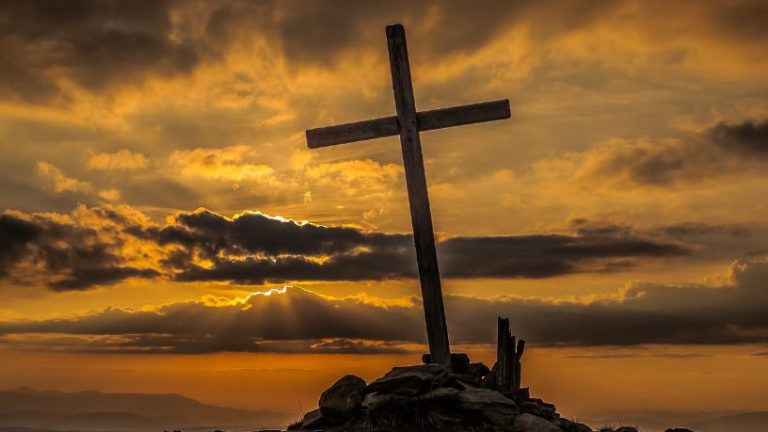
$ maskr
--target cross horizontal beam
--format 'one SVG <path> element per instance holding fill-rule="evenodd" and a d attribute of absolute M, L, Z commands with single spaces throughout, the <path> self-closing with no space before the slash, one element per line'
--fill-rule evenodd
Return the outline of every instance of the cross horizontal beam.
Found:
<path fill-rule="evenodd" d="M 465 105 L 419 112 L 416 113 L 417 126 L 419 131 L 423 131 L 440 129 L 463 125 L 510 118 L 511 113 L 508 99 L 496 101 Z M 387 117 L 307 130 L 306 135 L 309 148 L 318 148 L 359 141 L 390 136 L 399 135 L 401 130 L 396 116 Z"/>

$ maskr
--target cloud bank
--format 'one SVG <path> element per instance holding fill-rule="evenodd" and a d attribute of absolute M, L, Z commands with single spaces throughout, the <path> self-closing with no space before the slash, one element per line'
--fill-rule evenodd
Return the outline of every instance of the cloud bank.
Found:
<path fill-rule="evenodd" d="M 224 351 L 248 352 L 389 353 L 413 350 L 425 342 L 421 306 L 418 298 L 390 302 L 365 296 L 336 298 L 293 287 L 253 294 L 244 299 L 213 298 L 169 304 L 150 310 L 107 309 L 99 313 L 72 318 L 0 323 L 0 342 L 26 349 L 134 353 L 206 353 Z M 764 312 L 768 306 L 768 259 L 762 258 L 736 261 L 729 269 L 729 282 L 719 287 L 698 284 L 672 285 L 644 282 L 630 284 L 618 294 L 595 300 L 554 301 L 511 297 L 485 298 L 448 295 L 445 300 L 451 340 L 459 344 L 491 344 L 495 339 L 493 318 L 500 314 L 510 317 L 514 332 L 542 346 L 623 346 L 653 344 L 722 344 L 765 343 L 768 339 L 768 318 Z"/>
<path fill-rule="evenodd" d="M 412 239 L 409 234 L 374 232 L 343 226 L 326 226 L 274 217 L 250 211 L 229 218 L 204 209 L 176 214 L 170 223 L 163 225 L 153 223 L 141 213 L 127 206 L 80 207 L 69 215 L 8 212 L 2 215 L 0 234 L 10 245 L 0 264 L 0 274 L 18 283 L 36 280 L 57 291 L 89 289 L 101 285 L 109 285 L 131 278 L 162 278 L 184 282 L 213 281 L 247 284 L 279 283 L 297 281 L 354 281 L 417 278 Z M 578 273 L 612 272 L 633 267 L 647 260 L 691 255 L 695 250 L 672 235 L 652 234 L 628 227 L 598 228 L 583 224 L 571 234 L 538 234 L 511 236 L 446 238 L 437 244 L 443 276 L 450 278 L 545 278 Z"/>

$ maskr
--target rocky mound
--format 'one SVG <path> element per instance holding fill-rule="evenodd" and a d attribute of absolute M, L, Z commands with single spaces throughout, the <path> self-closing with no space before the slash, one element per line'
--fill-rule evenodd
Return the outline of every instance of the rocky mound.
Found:
<path fill-rule="evenodd" d="M 495 390 L 495 372 L 481 363 L 470 363 L 468 356 L 453 356 L 451 367 L 435 364 L 426 364 L 394 368 L 382 377 L 367 385 L 360 377 L 346 375 L 321 394 L 319 409 L 307 413 L 302 421 L 290 426 L 288 430 L 361 431 L 465 431 L 564 432 L 593 432 L 590 427 L 561 417 L 553 405 L 536 398 L 531 398 L 526 388 L 506 393 Z"/>

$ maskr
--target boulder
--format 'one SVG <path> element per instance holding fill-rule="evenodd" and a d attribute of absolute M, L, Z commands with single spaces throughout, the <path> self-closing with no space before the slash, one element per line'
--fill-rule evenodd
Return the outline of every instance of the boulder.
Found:
<path fill-rule="evenodd" d="M 456 408 L 459 411 L 470 411 L 478 414 L 494 425 L 503 426 L 507 426 L 511 424 L 513 419 L 519 412 L 517 405 L 511 400 L 505 397 L 500 393 L 493 390 L 481 388 L 467 388 L 457 393 Z"/>
<path fill-rule="evenodd" d="M 562 429 L 556 425 L 540 417 L 530 414 L 525 413 L 516 416 L 512 428 L 512 432 L 562 432 Z"/>
<path fill-rule="evenodd" d="M 457 399 L 460 392 L 458 389 L 451 387 L 440 387 L 427 393 L 420 397 L 423 400 L 432 400 L 440 402 L 447 400 L 453 399 Z"/>
<path fill-rule="evenodd" d="M 414 366 L 396 367 L 382 377 L 376 380 L 369 385 L 367 389 L 368 392 L 377 392 L 382 394 L 386 394 L 406 396 L 417 396 L 447 384 L 453 380 L 453 374 L 448 368 L 442 365 L 434 364 L 424 364 Z"/>
<path fill-rule="evenodd" d="M 516 389 L 504 395 L 514 400 L 519 403 L 530 400 L 530 392 L 528 387 L 522 387 L 524 388 Z"/>
<path fill-rule="evenodd" d="M 628 426 L 623 426 L 618 428 L 613 432 L 639 432 L 637 428 Z"/>
<path fill-rule="evenodd" d="M 348 419 L 360 408 L 365 393 L 366 387 L 365 381 L 358 377 L 353 375 L 346 375 L 322 393 L 319 402 L 319 410 L 323 417 L 329 420 L 330 423 L 339 424 L 343 423 Z"/>
<path fill-rule="evenodd" d="M 465 353 L 450 353 L 450 366 L 452 371 L 458 373 L 465 373 L 467 369 L 470 364 L 470 360 L 469 356 Z M 422 356 L 423 363 L 428 364 L 432 363 L 431 356 L 428 352 Z"/>
<path fill-rule="evenodd" d="M 479 380 L 486 376 L 490 371 L 490 370 L 485 364 L 478 362 L 474 363 L 469 363 L 466 369 L 465 374 L 473 376 Z"/>
<path fill-rule="evenodd" d="M 390 397 L 389 395 L 383 395 L 377 392 L 372 392 L 366 394 L 361 404 L 362 407 L 366 409 Z"/>
<path fill-rule="evenodd" d="M 304 415 L 301 426 L 304 428 L 311 428 L 320 427 L 324 426 L 328 424 L 327 420 L 323 417 L 319 409 L 314 410 L 309 412 Z"/>
<path fill-rule="evenodd" d="M 495 363 L 490 370 L 490 372 L 486 373 L 481 382 L 481 386 L 485 388 L 494 389 L 496 388 L 496 377 L 497 363 Z"/>

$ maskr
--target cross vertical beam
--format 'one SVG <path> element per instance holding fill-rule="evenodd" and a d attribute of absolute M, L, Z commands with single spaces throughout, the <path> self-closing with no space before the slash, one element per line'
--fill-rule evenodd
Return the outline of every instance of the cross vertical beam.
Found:
<path fill-rule="evenodd" d="M 450 351 L 433 229 L 421 146 L 404 27 L 398 24 L 386 27 L 393 88 L 398 122 L 400 127 L 400 136 L 406 179 L 421 288 L 429 346 L 432 363 L 450 364 Z"/>

